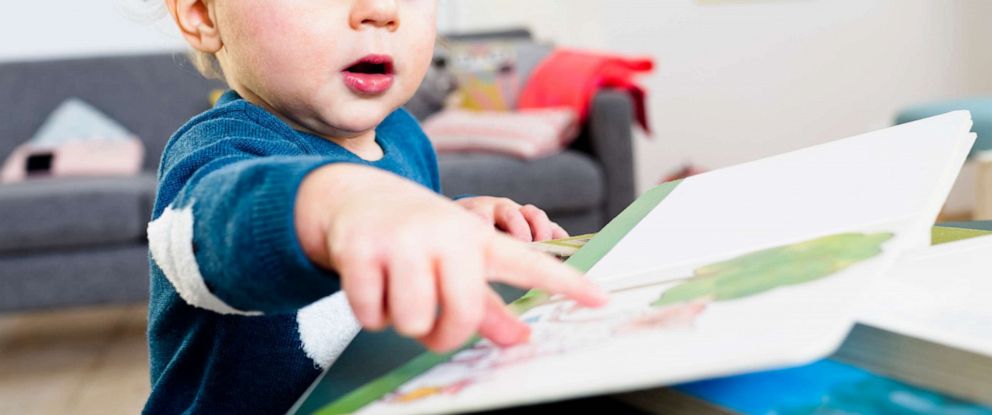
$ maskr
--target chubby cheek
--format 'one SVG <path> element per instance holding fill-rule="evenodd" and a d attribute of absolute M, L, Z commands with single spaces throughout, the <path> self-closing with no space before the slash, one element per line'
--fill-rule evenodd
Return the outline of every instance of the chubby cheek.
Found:
<path fill-rule="evenodd" d="M 431 62 L 434 50 L 436 31 L 436 0 L 407 0 L 402 2 L 401 26 L 395 37 L 397 42 L 396 52 L 401 55 L 400 57 L 406 64 L 402 88 L 405 95 L 404 102 L 412 96 L 423 79 Z"/>
<path fill-rule="evenodd" d="M 225 43 L 229 53 L 242 74 L 241 82 L 254 84 L 248 86 L 261 91 L 278 90 L 283 93 L 294 84 L 299 88 L 306 88 L 299 84 L 306 80 L 314 80 L 322 74 L 326 74 L 327 54 L 316 53 L 327 44 L 316 44 L 317 39 L 333 39 L 332 34 L 322 32 L 330 24 L 313 24 L 312 20 L 327 19 L 327 14 L 335 12 L 326 7 L 320 8 L 308 7 L 316 2 L 300 1 L 247 0 L 236 0 L 239 4 L 227 7 L 226 22 L 222 22 L 222 35 L 233 37 L 233 41 Z"/>

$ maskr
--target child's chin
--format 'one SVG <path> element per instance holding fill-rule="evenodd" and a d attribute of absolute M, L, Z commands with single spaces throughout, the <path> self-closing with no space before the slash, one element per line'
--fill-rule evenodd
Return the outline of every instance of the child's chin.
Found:
<path fill-rule="evenodd" d="M 359 105 L 355 105 L 359 108 L 352 108 L 345 112 L 336 114 L 329 118 L 333 120 L 331 124 L 341 129 L 349 131 L 357 132 L 370 130 L 376 128 L 389 114 L 392 110 L 377 107 L 373 108 Z"/>

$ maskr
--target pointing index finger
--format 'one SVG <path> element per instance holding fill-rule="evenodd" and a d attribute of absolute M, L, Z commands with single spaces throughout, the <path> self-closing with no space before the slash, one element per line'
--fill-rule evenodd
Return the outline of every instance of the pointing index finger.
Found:
<path fill-rule="evenodd" d="M 543 253 L 534 251 L 522 243 L 505 236 L 496 234 L 492 239 L 487 254 L 487 270 L 491 280 L 505 283 L 524 288 L 537 288 L 553 294 L 560 294 L 572 299 L 585 306 L 601 306 L 609 300 L 608 294 L 576 270 Z"/>

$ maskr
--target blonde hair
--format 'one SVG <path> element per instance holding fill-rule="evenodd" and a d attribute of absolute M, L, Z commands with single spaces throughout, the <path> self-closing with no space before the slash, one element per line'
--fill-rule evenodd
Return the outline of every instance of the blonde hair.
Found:
<path fill-rule="evenodd" d="M 212 53 L 205 52 L 194 49 L 190 49 L 188 53 L 188 58 L 201 75 L 209 79 L 217 79 L 222 81 L 226 80 L 220 63 L 216 56 Z"/>

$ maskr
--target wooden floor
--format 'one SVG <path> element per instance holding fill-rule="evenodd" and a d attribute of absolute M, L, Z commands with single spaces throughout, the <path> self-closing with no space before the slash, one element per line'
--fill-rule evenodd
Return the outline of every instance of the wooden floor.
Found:
<path fill-rule="evenodd" d="M 24 314 L 0 314 L 0 414 L 134 414 L 140 412 L 149 390 L 146 335 L 146 305 L 122 307 L 109 307 Z"/>

